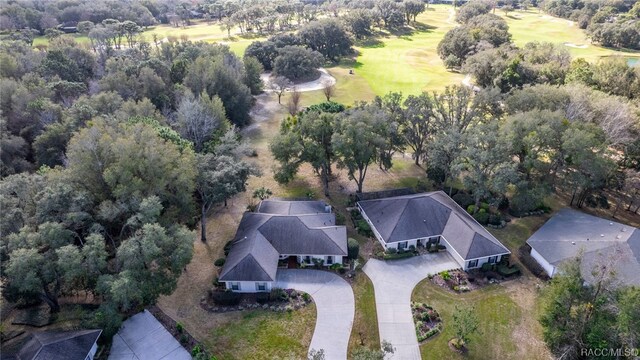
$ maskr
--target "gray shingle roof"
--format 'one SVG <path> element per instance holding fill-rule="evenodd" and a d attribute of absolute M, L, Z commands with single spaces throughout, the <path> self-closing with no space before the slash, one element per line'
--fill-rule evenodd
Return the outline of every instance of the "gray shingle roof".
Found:
<path fill-rule="evenodd" d="M 328 205 L 325 202 L 312 200 L 308 201 L 291 201 L 270 199 L 261 201 L 256 211 L 256 212 L 261 213 L 285 215 L 302 215 L 324 213 L 328 213 L 327 208 Z"/>
<path fill-rule="evenodd" d="M 582 273 L 587 281 L 592 278 L 591 271 L 597 263 L 611 259 L 615 259 L 614 263 L 618 280 L 624 283 L 640 285 L 640 230 L 629 226 L 587 214 L 571 209 L 561 209 L 527 240 L 527 243 L 549 263 L 556 266 L 567 260 L 576 257 L 581 250 L 583 252 Z"/>
<path fill-rule="evenodd" d="M 93 346 L 101 334 L 102 330 L 84 330 L 80 331 L 50 332 L 37 332 L 32 334 L 30 339 L 26 342 L 18 353 L 16 358 L 20 360 L 68 360 L 85 359 Z"/>
<path fill-rule="evenodd" d="M 302 201 L 303 204 L 297 205 L 298 201 L 276 201 L 270 200 L 268 206 L 264 206 L 264 201 L 257 207 L 262 211 L 255 213 L 245 213 L 238 227 L 234 241 L 220 275 L 220 281 L 275 281 L 279 255 L 334 255 L 343 256 L 347 254 L 347 243 L 346 226 L 335 226 L 335 215 L 327 212 L 292 215 L 281 215 L 280 212 L 299 211 L 315 211 L 317 204 L 322 204 L 322 210 L 326 209 L 323 202 Z M 278 212 L 274 214 L 264 213 L 268 209 Z"/>
<path fill-rule="evenodd" d="M 501 254 L 510 253 L 501 243 L 447 195 L 441 191 L 426 193 L 363 201 L 358 203 L 386 243 L 390 243 L 420 238 L 442 235 L 461 257 L 466 260 Z"/>

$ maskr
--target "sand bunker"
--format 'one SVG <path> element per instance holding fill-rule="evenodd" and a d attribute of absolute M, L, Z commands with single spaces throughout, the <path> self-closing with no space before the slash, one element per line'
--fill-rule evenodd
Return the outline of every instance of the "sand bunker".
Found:
<path fill-rule="evenodd" d="M 564 43 L 565 46 L 574 48 L 583 49 L 588 48 L 588 45 L 584 44 L 565 43 Z"/>
<path fill-rule="evenodd" d="M 317 70 L 320 72 L 320 77 L 312 81 L 301 83 L 295 84 L 295 89 L 300 92 L 304 92 L 320 90 L 324 88 L 327 84 L 331 85 L 335 85 L 336 81 L 334 77 L 330 75 L 326 69 L 321 68 Z M 265 85 L 265 91 L 273 91 L 269 89 L 269 84 L 271 80 L 271 77 L 269 73 L 264 73 L 260 75 Z M 294 89 L 287 89 L 287 91 L 291 91 Z"/>

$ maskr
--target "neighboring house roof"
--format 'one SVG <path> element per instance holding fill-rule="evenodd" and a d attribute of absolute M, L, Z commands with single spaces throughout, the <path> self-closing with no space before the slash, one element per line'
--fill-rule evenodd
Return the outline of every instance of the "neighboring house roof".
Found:
<path fill-rule="evenodd" d="M 461 257 L 466 260 L 502 254 L 511 252 L 503 245 L 470 215 L 442 191 L 363 201 L 357 202 L 377 231 L 386 243 L 391 243 L 408 240 L 442 235 Z"/>
<path fill-rule="evenodd" d="M 592 278 L 591 271 L 597 264 L 603 261 L 613 263 L 616 269 L 616 276 L 619 281 L 628 284 L 640 285 L 640 229 L 587 214 L 571 209 L 564 208 L 559 211 L 528 239 L 527 243 L 549 263 L 555 266 L 578 255 L 581 250 L 583 252 L 582 269 L 583 278 L 588 281 Z"/>
<path fill-rule="evenodd" d="M 300 215 L 322 213 L 329 213 L 327 204 L 322 201 L 293 201 L 268 199 L 270 200 L 262 200 L 255 212 L 261 213 L 287 215 Z"/>
<path fill-rule="evenodd" d="M 102 332 L 102 330 L 84 330 L 80 331 L 50 332 L 37 332 L 30 335 L 30 339 L 25 343 L 17 354 L 16 359 L 23 360 L 67 360 L 85 359 L 88 355 Z"/>
<path fill-rule="evenodd" d="M 269 205 L 264 206 L 265 200 L 257 207 L 262 211 L 255 213 L 245 213 L 239 225 L 227 258 L 220 275 L 220 281 L 275 281 L 279 255 L 334 255 L 343 256 L 347 254 L 347 243 L 346 226 L 335 226 L 335 215 L 327 212 L 292 215 L 280 215 L 285 210 L 288 214 L 293 208 L 295 212 L 302 211 L 313 211 L 318 208 L 316 204 L 321 204 L 324 211 L 326 203 L 316 201 L 303 201 L 299 204 L 295 201 L 278 201 L 268 200 Z M 275 214 L 264 213 L 265 209 L 274 210 Z"/>
<path fill-rule="evenodd" d="M 192 360 L 191 355 L 155 317 L 146 309 L 126 320 L 122 325 L 117 334 L 113 336 L 113 339 L 109 354 L 108 360 L 153 360 L 157 359 L 168 360 Z"/>

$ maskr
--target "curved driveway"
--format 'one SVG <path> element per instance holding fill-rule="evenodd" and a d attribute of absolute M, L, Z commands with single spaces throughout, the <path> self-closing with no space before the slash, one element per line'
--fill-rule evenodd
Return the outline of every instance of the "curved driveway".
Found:
<path fill-rule="evenodd" d="M 381 341 L 385 340 L 390 342 L 396 350 L 390 358 L 406 360 L 413 359 L 421 359 L 420 352 L 410 307 L 411 295 L 415 286 L 430 274 L 435 274 L 445 270 L 450 270 L 460 267 L 447 252 L 428 254 L 400 260 L 384 261 L 373 259 L 368 260 L 363 269 L 373 283 L 375 296 L 379 331 Z"/>
<path fill-rule="evenodd" d="M 315 301 L 317 312 L 317 318 L 314 332 L 309 350 L 314 349 L 319 350 L 323 348 L 326 360 L 341 360 L 347 358 L 347 350 L 355 313 L 354 296 L 351 286 L 343 279 L 337 275 L 326 271 L 301 269 L 278 269 L 275 287 L 296 289 L 310 294 Z"/>

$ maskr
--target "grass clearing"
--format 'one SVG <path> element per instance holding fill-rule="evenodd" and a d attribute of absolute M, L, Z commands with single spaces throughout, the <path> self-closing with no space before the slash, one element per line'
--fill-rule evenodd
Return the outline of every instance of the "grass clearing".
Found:
<path fill-rule="evenodd" d="M 305 359 L 315 326 L 316 308 L 313 303 L 301 309 L 291 312 L 280 312 L 258 311 L 243 312 L 242 315 L 212 330 L 210 335 L 204 343 L 219 360 L 244 359 L 282 359 L 286 358 L 297 359 Z"/>

